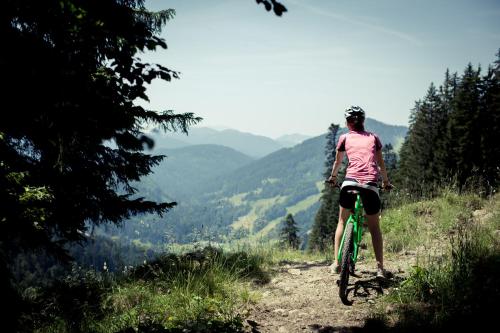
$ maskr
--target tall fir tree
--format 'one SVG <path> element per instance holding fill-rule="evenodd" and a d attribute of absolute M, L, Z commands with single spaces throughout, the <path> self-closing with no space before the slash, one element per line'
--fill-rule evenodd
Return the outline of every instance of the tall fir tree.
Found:
<path fill-rule="evenodd" d="M 398 157 L 391 144 L 385 144 L 382 149 L 382 151 L 385 167 L 386 165 L 387 174 L 389 179 L 392 180 L 396 171 L 397 167 Z"/>
<path fill-rule="evenodd" d="M 437 90 L 433 83 L 431 84 L 424 99 L 416 102 L 415 108 L 413 109 L 410 121 L 410 127 L 406 138 L 401 150 L 401 162 L 398 172 L 398 181 L 403 183 L 403 187 L 410 189 L 411 193 L 422 195 L 432 190 L 437 179 L 435 175 L 437 172 L 438 167 L 435 163 L 435 147 L 432 143 L 436 141 L 443 129 L 439 127 L 440 112 L 442 111 L 440 98 Z"/>
<path fill-rule="evenodd" d="M 316 214 L 314 222 L 308 241 L 308 248 L 311 250 L 317 250 L 324 251 L 331 242 L 338 220 L 338 211 L 339 213 L 338 203 L 339 191 L 331 186 L 325 186 L 322 191 L 320 208 Z M 325 164 L 325 171 L 323 175 L 326 179 L 330 176 L 333 163 L 335 162 L 336 150 L 336 145 L 338 137 L 339 125 L 335 124 L 331 124 L 329 128 L 326 136 L 325 155 L 326 159 Z M 345 172 L 345 168 L 342 168 L 337 179 L 342 179 L 342 176 Z"/>
<path fill-rule="evenodd" d="M 439 89 L 439 95 L 441 100 L 439 112 L 437 114 L 436 125 L 439 129 L 439 133 L 434 144 L 434 162 L 439 179 L 441 183 L 446 184 L 452 180 L 453 175 L 450 171 L 452 167 L 452 157 L 450 154 L 452 143 L 450 139 L 448 128 L 449 117 L 453 113 L 454 107 L 454 102 L 456 94 L 458 82 L 457 73 L 450 74 L 449 69 L 447 69 L 443 84 Z"/>
<path fill-rule="evenodd" d="M 481 148 L 481 134 L 483 130 L 483 124 L 480 123 L 481 87 L 480 68 L 476 69 L 469 63 L 464 72 L 458 85 L 456 94 L 453 105 L 454 109 L 450 116 L 448 124 L 448 129 L 450 144 L 450 159 L 452 162 L 451 170 L 456 176 L 459 188 L 463 188 L 474 176 L 480 176 L 480 168 L 478 156 L 478 152 Z"/>
<path fill-rule="evenodd" d="M 0 29 L 5 45 L 9 45 L 10 51 L 0 54 L 4 81 L 8 83 L 2 91 L 3 110 L 0 121 L 0 242 L 0 292 L 5 300 L 15 304 L 15 291 L 10 286 L 9 271 L 16 253 L 24 249 L 43 249 L 64 259 L 69 259 L 62 245 L 74 241 L 84 242 L 86 229 L 91 225 L 117 223 L 136 214 L 149 213 L 163 214 L 174 206 L 174 202 L 155 202 L 137 196 L 133 183 L 149 173 L 162 160 L 163 156 L 152 156 L 146 150 L 155 144 L 144 132 L 145 125 L 170 130 L 187 131 L 188 126 L 201 120 L 190 114 L 176 114 L 169 110 L 161 111 L 148 110 L 140 105 L 139 100 L 148 101 L 145 87 L 157 78 L 168 81 L 179 77 L 178 73 L 161 65 L 144 63 L 138 56 L 142 53 L 168 47 L 159 34 L 162 28 L 175 14 L 175 10 L 165 10 L 153 13 L 147 10 L 142 0 L 119 0 L 87 1 L 67 0 L 42 2 L 33 0 L 19 1 L 6 0 L 3 4 L 0 16 Z M 8 309 L 14 311 L 15 305 L 10 305 Z"/>
<path fill-rule="evenodd" d="M 298 249 L 301 241 L 299 235 L 298 237 L 299 229 L 295 221 L 292 214 L 288 214 L 283 222 L 282 227 L 280 231 L 280 239 L 282 243 L 289 247 L 293 249 Z"/>
<path fill-rule="evenodd" d="M 487 74 L 483 79 L 483 88 L 482 99 L 480 107 L 481 111 L 479 121 L 482 125 L 481 134 L 481 143 L 480 158 L 481 170 L 484 177 L 484 184 L 486 192 L 491 192 L 500 186 L 500 145 L 498 144 L 500 129 L 500 49 L 497 54 L 497 58 L 493 65 L 489 67 Z"/>

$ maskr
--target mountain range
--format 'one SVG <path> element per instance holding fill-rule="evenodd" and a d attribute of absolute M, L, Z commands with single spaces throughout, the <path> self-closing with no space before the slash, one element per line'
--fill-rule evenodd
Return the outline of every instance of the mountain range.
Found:
<path fill-rule="evenodd" d="M 150 134 L 155 141 L 155 149 L 168 149 L 185 147 L 190 145 L 209 144 L 226 146 L 254 158 L 259 158 L 285 147 L 291 145 L 297 144 L 309 137 L 301 135 L 284 136 L 275 140 L 268 137 L 243 132 L 231 129 L 218 130 L 205 127 L 195 127 L 190 129 L 188 134 L 167 132 L 169 133 L 162 133 L 158 131 L 154 131 Z"/>
<path fill-rule="evenodd" d="M 221 241 L 238 238 L 252 238 L 256 239 L 276 237 L 279 224 L 289 212 L 293 214 L 303 235 L 311 228 L 319 204 L 325 168 L 325 152 L 326 134 L 311 138 L 290 147 L 275 149 L 277 144 L 265 146 L 272 152 L 257 159 L 255 151 L 263 152 L 264 144 L 275 140 L 232 130 L 219 131 L 207 129 L 193 131 L 193 143 L 205 140 L 205 144 L 191 144 L 176 148 L 162 148 L 167 143 L 173 142 L 171 136 L 163 136 L 164 141 L 158 140 L 154 153 L 159 153 L 167 156 L 163 162 L 154 169 L 154 173 L 137 185 L 143 197 L 161 201 L 175 201 L 179 204 L 163 217 L 145 216 L 127 221 L 122 229 L 114 229 L 111 233 L 115 236 L 131 240 L 161 244 L 165 242 L 165 234 L 177 242 L 188 242 L 205 238 Z M 365 125 L 368 130 L 377 133 L 384 144 L 389 143 L 396 147 L 405 138 L 407 127 L 388 125 L 372 119 L 366 119 Z M 233 146 L 256 147 L 255 142 L 261 142 L 260 150 L 253 150 L 253 158 Z M 245 144 L 243 137 L 249 139 L 253 144 Z M 212 140 L 219 144 L 206 144 Z M 347 130 L 342 127 L 341 134 Z"/>

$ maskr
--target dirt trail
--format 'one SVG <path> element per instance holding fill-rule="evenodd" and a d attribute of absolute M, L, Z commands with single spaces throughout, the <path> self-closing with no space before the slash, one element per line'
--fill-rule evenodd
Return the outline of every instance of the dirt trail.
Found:
<path fill-rule="evenodd" d="M 389 292 L 392 287 L 404 277 L 409 267 L 414 263 L 415 257 L 411 255 L 400 255 L 396 261 L 386 263 L 386 267 L 393 275 L 390 279 L 382 283 L 376 280 L 374 263 L 358 262 L 356 269 L 359 278 L 350 278 L 350 290 L 349 299 L 355 300 L 352 306 L 344 306 L 338 297 L 337 276 L 330 274 L 328 264 L 319 262 L 297 263 L 287 264 L 280 266 L 280 271 L 274 277 L 270 283 L 258 288 L 262 294 L 262 298 L 251 310 L 247 318 L 248 332 L 255 332 L 350 332 L 354 329 L 363 326 L 371 308 L 375 305 L 379 296 Z"/>

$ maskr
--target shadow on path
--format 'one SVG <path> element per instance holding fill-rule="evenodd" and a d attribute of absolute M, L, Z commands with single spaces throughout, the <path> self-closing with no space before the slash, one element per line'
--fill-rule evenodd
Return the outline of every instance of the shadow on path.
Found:
<path fill-rule="evenodd" d="M 367 278 L 360 278 L 354 281 L 354 283 L 349 285 L 347 289 L 347 295 L 348 299 L 354 301 L 358 298 L 371 299 L 384 294 L 384 289 L 390 288 L 399 284 L 404 280 L 404 278 L 393 275 L 389 278 L 378 278 L 374 276 Z"/>
<path fill-rule="evenodd" d="M 283 260 L 279 262 L 279 270 L 282 271 L 286 271 L 289 269 L 293 269 L 308 270 L 315 267 L 328 267 L 326 261 L 322 262 L 315 262 L 311 263 L 303 262 L 296 262 L 285 260 Z M 282 267 L 286 265 L 289 265 L 289 267 Z"/>

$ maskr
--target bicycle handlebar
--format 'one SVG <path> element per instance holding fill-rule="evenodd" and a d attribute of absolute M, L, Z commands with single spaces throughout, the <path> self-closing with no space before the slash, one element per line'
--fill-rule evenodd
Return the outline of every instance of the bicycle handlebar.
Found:
<path fill-rule="evenodd" d="M 334 182 L 327 180 L 325 180 L 324 183 L 327 184 L 331 185 L 333 187 L 339 188 L 340 190 L 340 186 L 338 182 Z"/>

